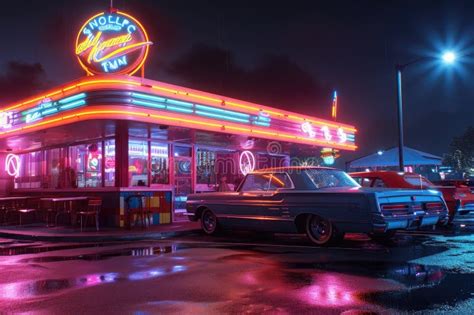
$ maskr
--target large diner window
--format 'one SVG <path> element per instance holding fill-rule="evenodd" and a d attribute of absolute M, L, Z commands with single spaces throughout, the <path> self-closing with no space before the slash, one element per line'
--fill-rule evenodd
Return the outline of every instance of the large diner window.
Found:
<path fill-rule="evenodd" d="M 169 184 L 169 154 L 168 145 L 166 144 L 155 142 L 151 142 L 150 150 L 151 164 L 151 184 Z"/>
<path fill-rule="evenodd" d="M 128 162 L 129 182 L 129 186 L 148 186 L 148 142 L 141 140 L 129 140 L 129 145 L 128 149 L 129 157 Z"/>
<path fill-rule="evenodd" d="M 60 175 L 64 173 L 66 166 L 66 148 L 55 148 L 45 151 L 46 163 L 46 173 L 47 179 L 44 185 L 48 188 L 67 188 L 72 186 L 73 181 L 66 181 L 69 179 L 65 176 L 61 176 L 61 182 L 60 179 Z"/>
<path fill-rule="evenodd" d="M 81 188 L 88 187 L 102 187 L 102 146 L 101 142 L 94 142 L 96 143 L 83 144 L 69 147 L 69 158 L 70 166 L 66 167 L 61 175 L 61 179 L 62 181 L 64 176 L 64 188 L 77 187 Z"/>
<path fill-rule="evenodd" d="M 42 180 L 43 180 L 42 175 L 42 151 L 38 151 L 20 155 L 20 167 L 19 176 L 15 180 L 15 188 L 41 188 Z"/>
<path fill-rule="evenodd" d="M 113 138 L 109 140 L 92 142 L 82 144 L 78 144 L 56 148 L 50 148 L 38 151 L 19 154 L 20 162 L 19 176 L 15 178 L 14 185 L 14 189 L 59 189 L 82 188 L 96 188 L 106 186 L 115 186 L 115 142 Z"/>

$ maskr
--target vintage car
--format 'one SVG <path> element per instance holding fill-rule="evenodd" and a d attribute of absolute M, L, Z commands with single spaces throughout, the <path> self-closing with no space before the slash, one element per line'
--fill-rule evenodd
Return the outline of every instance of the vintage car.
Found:
<path fill-rule="evenodd" d="M 468 186 L 462 184 L 458 181 L 444 181 L 433 183 L 421 175 L 414 173 L 390 171 L 371 171 L 367 172 L 362 172 L 348 173 L 363 187 L 388 188 L 421 189 L 421 190 L 430 189 L 441 191 L 449 210 L 449 223 L 459 214 L 465 214 L 474 210 L 474 195 Z"/>
<path fill-rule="evenodd" d="M 445 223 L 447 219 L 447 207 L 440 193 L 432 190 L 403 190 L 364 188 L 359 185 L 346 173 L 336 169 L 317 167 L 285 167 L 279 168 L 263 169 L 247 174 L 235 192 L 221 192 L 194 194 L 189 195 L 186 203 L 187 213 L 191 221 L 201 220 L 202 229 L 208 234 L 215 234 L 220 228 L 233 229 L 240 229 L 284 233 L 305 233 L 312 242 L 318 245 L 325 245 L 342 239 L 345 233 L 365 233 L 376 239 L 384 239 L 392 237 L 396 230 L 415 229 L 424 226 L 432 226 Z"/>
<path fill-rule="evenodd" d="M 463 215 L 472 212 L 474 213 L 474 181 L 468 180 L 441 180 L 433 183 L 445 189 L 451 188 L 453 198 L 455 202 L 457 213 Z"/>

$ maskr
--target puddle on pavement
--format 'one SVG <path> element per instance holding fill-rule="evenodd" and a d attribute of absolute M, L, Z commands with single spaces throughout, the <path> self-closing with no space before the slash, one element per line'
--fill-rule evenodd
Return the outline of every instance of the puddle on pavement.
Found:
<path fill-rule="evenodd" d="M 456 270 L 446 271 L 439 267 L 408 263 L 372 262 L 336 263 L 327 264 L 289 264 L 290 272 L 284 274 L 285 281 L 297 285 L 297 289 L 304 293 L 305 298 L 317 298 L 322 306 L 325 302 L 329 306 L 345 305 L 357 301 L 378 305 L 382 307 L 405 312 L 412 311 L 419 311 L 433 308 L 437 305 L 453 306 L 460 302 L 471 298 L 474 291 L 474 274 L 456 273 Z M 377 290 L 368 283 L 378 280 L 388 280 L 398 285 Z M 357 277 L 359 282 L 355 285 L 350 281 L 351 277 Z M 305 269 L 305 273 L 300 272 L 299 269 Z M 312 269 L 317 272 L 307 272 Z"/>
<path fill-rule="evenodd" d="M 4 248 L 0 248 L 0 256 L 10 256 L 30 254 L 37 254 L 54 251 L 74 249 L 93 248 L 97 248 L 109 246 L 122 245 L 126 243 L 90 243 L 70 244 L 49 246 L 45 246 L 41 243 L 26 243 L 23 245 L 9 246 Z"/>
<path fill-rule="evenodd" d="M 52 294 L 71 289 L 76 289 L 100 285 L 122 281 L 135 281 L 152 279 L 181 272 L 186 271 L 187 267 L 183 265 L 175 265 L 165 268 L 154 268 L 142 270 L 126 274 L 116 273 L 91 274 L 72 279 L 48 279 L 36 281 L 27 281 L 4 284 L 0 284 L 0 295 L 1 299 L 7 299 L 12 300 L 37 297 Z"/>
<path fill-rule="evenodd" d="M 135 248 L 127 248 L 107 251 L 95 253 L 75 255 L 53 256 L 34 257 L 20 260 L 19 263 L 37 263 L 56 262 L 76 260 L 95 261 L 103 260 L 116 257 L 129 256 L 139 257 L 142 256 L 152 256 L 176 252 L 177 250 L 182 248 L 182 246 L 172 245 L 167 246 L 155 246 Z"/>

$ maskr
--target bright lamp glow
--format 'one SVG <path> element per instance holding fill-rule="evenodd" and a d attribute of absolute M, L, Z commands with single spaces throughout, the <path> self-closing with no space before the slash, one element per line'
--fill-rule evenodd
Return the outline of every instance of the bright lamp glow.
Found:
<path fill-rule="evenodd" d="M 454 52 L 450 51 L 446 52 L 442 55 L 442 57 L 443 61 L 448 64 L 452 64 L 456 59 L 456 56 Z"/>

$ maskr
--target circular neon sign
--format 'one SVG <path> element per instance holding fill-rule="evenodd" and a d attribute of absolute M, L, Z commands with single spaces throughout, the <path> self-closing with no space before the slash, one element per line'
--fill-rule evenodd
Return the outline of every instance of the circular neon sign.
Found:
<path fill-rule="evenodd" d="M 243 151 L 240 155 L 239 160 L 239 164 L 240 170 L 243 175 L 247 175 L 249 173 L 254 171 L 256 166 L 256 160 L 254 154 L 250 151 Z"/>
<path fill-rule="evenodd" d="M 20 157 L 17 155 L 13 154 L 9 154 L 6 156 L 5 163 L 5 169 L 7 173 L 9 176 L 18 177 L 20 172 Z"/>
<path fill-rule="evenodd" d="M 125 13 L 117 11 L 111 12 L 102 12 L 90 18 L 81 28 L 76 39 L 75 52 L 81 66 L 89 75 L 100 74 L 127 74 L 132 75 L 142 67 L 146 59 L 151 43 L 145 30 L 138 20 L 131 16 Z"/>

